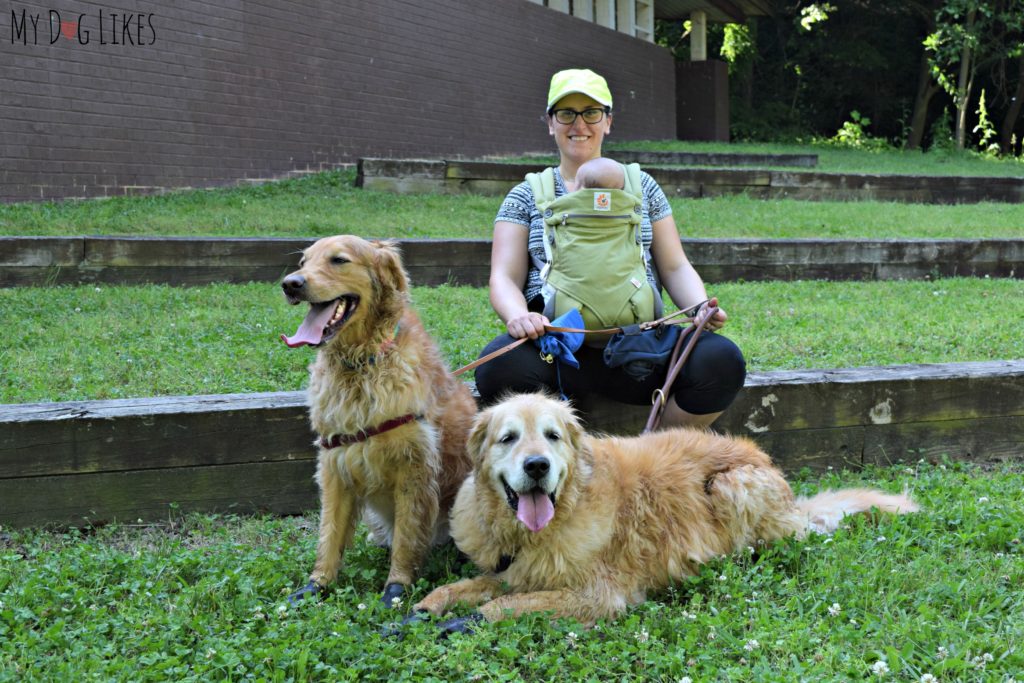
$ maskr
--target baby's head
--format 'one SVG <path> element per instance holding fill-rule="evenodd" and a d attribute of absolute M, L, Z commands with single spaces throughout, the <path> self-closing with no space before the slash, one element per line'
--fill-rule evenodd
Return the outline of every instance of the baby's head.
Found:
<path fill-rule="evenodd" d="M 577 171 L 574 190 L 586 188 L 624 189 L 625 177 L 622 165 L 610 159 L 598 157 L 582 164 Z"/>

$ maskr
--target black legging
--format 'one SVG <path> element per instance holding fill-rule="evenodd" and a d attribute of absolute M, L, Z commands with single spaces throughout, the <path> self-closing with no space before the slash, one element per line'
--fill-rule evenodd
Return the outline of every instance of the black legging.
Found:
<path fill-rule="evenodd" d="M 700 415 L 723 411 L 730 405 L 742 387 L 746 376 L 745 361 L 739 348 L 729 339 L 719 334 L 705 332 L 700 336 L 687 362 L 675 381 L 670 392 L 681 409 L 691 414 Z M 637 381 L 618 368 L 610 368 L 604 363 L 601 349 L 583 346 L 574 355 L 581 365 L 578 370 L 564 364 L 559 365 L 561 389 L 569 398 L 595 393 L 629 404 L 649 405 L 654 391 L 662 386 L 668 368 L 651 374 L 645 381 Z M 549 364 L 541 358 L 537 344 L 528 342 L 477 368 L 475 374 L 477 387 L 484 405 L 490 405 L 508 391 L 527 392 L 548 389 L 558 393 L 559 378 L 554 364 Z M 506 334 L 496 338 L 480 353 L 481 357 L 515 340 Z"/>

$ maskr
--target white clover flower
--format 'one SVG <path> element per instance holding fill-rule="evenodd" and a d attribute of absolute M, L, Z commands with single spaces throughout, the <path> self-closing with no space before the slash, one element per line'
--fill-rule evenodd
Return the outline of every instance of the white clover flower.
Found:
<path fill-rule="evenodd" d="M 919 679 L 920 683 L 937 683 L 938 679 L 930 673 L 925 673 Z"/>
<path fill-rule="evenodd" d="M 937 650 L 936 657 L 939 660 L 943 660 L 947 658 L 949 653 L 947 648 L 944 646 L 939 646 Z"/>
<path fill-rule="evenodd" d="M 727 580 L 727 576 L 723 574 L 724 575 L 720 575 L 718 578 L 719 581 L 725 581 Z"/>
<path fill-rule="evenodd" d="M 642 629 L 638 632 L 634 632 L 634 635 L 638 643 L 644 643 L 648 642 L 649 638 L 649 633 L 646 629 Z"/>
<path fill-rule="evenodd" d="M 884 660 L 878 660 L 871 666 L 871 670 L 876 676 L 883 677 L 889 672 L 889 668 L 887 664 Z"/>
<path fill-rule="evenodd" d="M 571 648 L 575 648 L 577 644 L 578 639 L 578 635 L 574 632 L 569 631 L 565 638 L 567 646 Z"/>
<path fill-rule="evenodd" d="M 396 596 L 396 597 L 391 598 L 391 606 L 394 607 L 398 607 L 402 605 L 402 600 L 401 598 Z"/>
<path fill-rule="evenodd" d="M 364 603 L 359 603 L 356 608 L 360 611 L 367 609 L 367 605 Z"/>
<path fill-rule="evenodd" d="M 288 608 L 287 604 L 282 604 L 278 606 L 277 610 L 279 614 L 283 615 L 287 612 Z"/>
<path fill-rule="evenodd" d="M 887 540 L 885 536 L 880 536 L 875 540 L 878 542 L 883 542 Z"/>
<path fill-rule="evenodd" d="M 751 639 L 744 645 L 744 649 L 749 652 L 754 650 L 758 648 L 760 644 L 756 639 Z"/>
<path fill-rule="evenodd" d="M 679 679 L 678 683 L 692 683 L 692 679 L 688 676 L 685 676 L 680 679 Z"/>
<path fill-rule="evenodd" d="M 832 616 L 838 616 L 842 610 L 841 606 L 837 603 L 833 603 L 828 609 L 828 613 Z"/>
<path fill-rule="evenodd" d="M 989 502 L 989 498 L 985 496 L 982 496 L 977 499 L 977 503 L 984 504 Z"/>

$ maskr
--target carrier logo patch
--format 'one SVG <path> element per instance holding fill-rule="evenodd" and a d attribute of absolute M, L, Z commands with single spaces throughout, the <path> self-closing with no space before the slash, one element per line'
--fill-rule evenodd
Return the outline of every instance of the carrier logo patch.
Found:
<path fill-rule="evenodd" d="M 609 192 L 604 191 L 594 192 L 594 204 L 593 209 L 599 211 L 611 211 L 611 197 Z"/>

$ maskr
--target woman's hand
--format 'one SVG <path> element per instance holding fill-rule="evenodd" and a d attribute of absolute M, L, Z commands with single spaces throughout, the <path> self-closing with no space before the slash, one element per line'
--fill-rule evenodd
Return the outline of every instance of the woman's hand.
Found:
<path fill-rule="evenodd" d="M 515 338 L 529 337 L 531 339 L 536 339 L 545 334 L 545 326 L 550 322 L 544 315 L 534 312 L 528 312 L 525 314 L 516 316 L 509 319 L 506 324 L 509 335 Z"/>
<path fill-rule="evenodd" d="M 727 314 L 720 308 L 710 320 L 709 319 L 703 328 L 709 331 L 716 331 L 723 328 L 728 318 Z M 704 308 L 712 308 L 718 306 L 718 301 L 717 297 L 711 297 L 705 305 Z"/>

